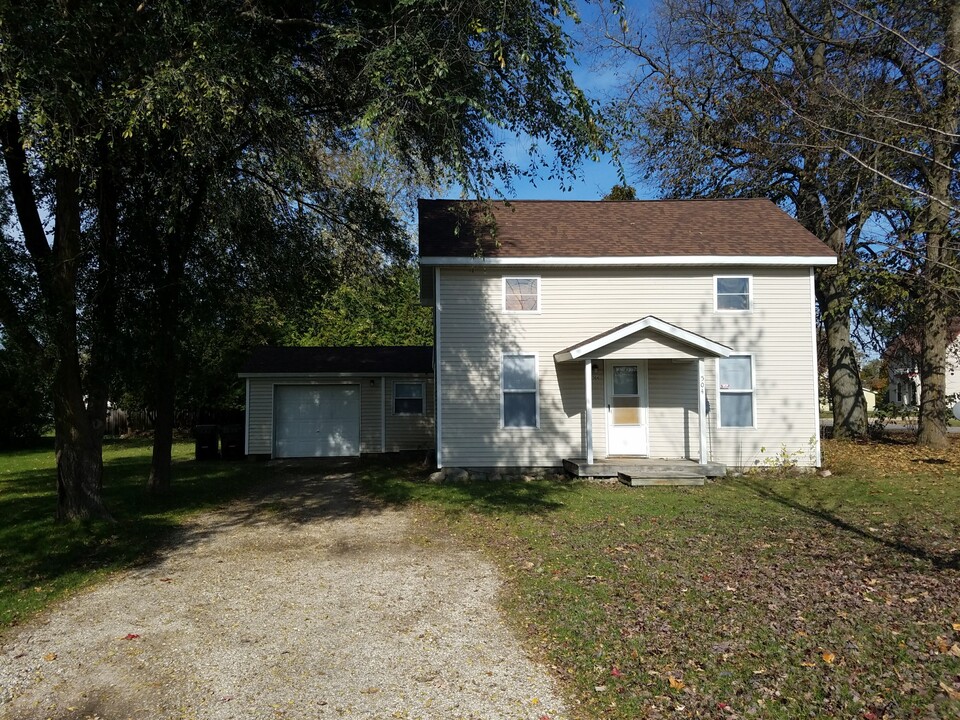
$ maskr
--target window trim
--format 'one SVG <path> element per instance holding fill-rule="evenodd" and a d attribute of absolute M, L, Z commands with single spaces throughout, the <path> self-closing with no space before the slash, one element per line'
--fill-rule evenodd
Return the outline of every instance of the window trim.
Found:
<path fill-rule="evenodd" d="M 426 383 L 422 381 L 416 381 L 394 380 L 393 383 L 392 404 L 393 415 L 401 417 L 419 417 L 426 415 Z M 397 412 L 396 406 L 397 396 L 397 386 L 402 384 L 405 385 L 419 385 L 421 388 L 421 394 L 420 398 L 415 398 L 405 397 L 401 399 L 421 399 L 421 411 L 417 413 L 405 412 Z"/>
<path fill-rule="evenodd" d="M 753 276 L 749 274 L 717 274 L 713 276 L 713 288 L 714 310 L 719 313 L 736 313 L 743 314 L 752 312 L 754 308 L 753 280 Z M 746 309 L 724 308 L 719 307 L 719 300 L 718 281 L 722 279 L 746 279 L 748 284 L 747 294 L 748 300 L 748 306 Z M 723 293 L 728 296 L 731 293 Z"/>
<path fill-rule="evenodd" d="M 717 428 L 723 430 L 744 430 L 757 429 L 757 381 L 755 353 L 736 352 L 725 358 L 717 358 L 715 365 L 715 375 L 717 402 Z M 739 358 L 746 357 L 750 358 L 751 375 L 751 386 L 750 390 L 738 389 L 731 389 L 725 390 L 721 389 L 720 376 L 720 364 L 725 359 Z M 751 406 L 752 424 L 744 426 L 725 426 L 722 422 L 722 405 L 721 396 L 726 393 L 735 394 L 749 393 L 751 400 Z"/>
<path fill-rule="evenodd" d="M 531 315 L 541 314 L 542 310 L 542 280 L 540 275 L 504 275 L 501 280 L 501 308 L 504 313 L 511 314 L 524 314 Z M 537 289 L 536 301 L 537 305 L 535 310 L 511 310 L 507 309 L 507 294 L 506 289 L 508 280 L 535 280 Z"/>
<path fill-rule="evenodd" d="M 502 351 L 500 367 L 500 429 L 513 430 L 521 430 L 540 429 L 540 414 L 539 367 L 539 353 L 519 351 L 515 352 L 508 352 Z M 509 356 L 532 357 L 534 361 L 534 390 L 517 390 L 504 388 L 504 359 Z M 505 405 L 504 401 L 506 393 L 517 394 L 534 392 L 535 404 L 535 426 L 505 426 Z"/>

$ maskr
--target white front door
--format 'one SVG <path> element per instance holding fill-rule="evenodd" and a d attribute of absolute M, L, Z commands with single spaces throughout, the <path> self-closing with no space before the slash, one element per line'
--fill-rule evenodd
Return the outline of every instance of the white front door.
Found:
<path fill-rule="evenodd" d="M 605 362 L 608 452 L 609 455 L 648 455 L 648 449 L 646 416 L 647 412 L 647 390 L 646 363 L 642 361 L 625 362 L 617 361 Z"/>

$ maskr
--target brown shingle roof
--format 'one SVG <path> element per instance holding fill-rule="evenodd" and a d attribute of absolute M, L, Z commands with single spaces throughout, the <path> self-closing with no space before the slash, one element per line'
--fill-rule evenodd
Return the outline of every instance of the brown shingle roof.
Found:
<path fill-rule="evenodd" d="M 295 374 L 326 373 L 432 373 L 433 350 L 432 346 L 390 346 L 386 347 L 264 347 L 256 349 L 240 370 L 240 375 L 268 373 Z"/>
<path fill-rule="evenodd" d="M 805 257 L 833 258 L 834 252 L 768 199 L 732 199 L 726 200 L 592 201 L 492 201 L 486 204 L 453 200 L 419 200 L 420 257 L 482 257 L 486 258 L 716 256 Z"/>

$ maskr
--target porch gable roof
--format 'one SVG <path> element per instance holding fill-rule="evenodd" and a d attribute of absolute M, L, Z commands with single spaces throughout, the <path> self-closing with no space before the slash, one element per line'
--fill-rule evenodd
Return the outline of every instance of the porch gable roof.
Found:
<path fill-rule="evenodd" d="M 622 324 L 555 353 L 554 357 L 556 362 L 566 362 L 589 357 L 614 343 L 635 334 L 648 330 L 667 338 L 671 338 L 692 347 L 707 356 L 716 357 L 728 357 L 734 352 L 732 348 L 662 320 L 652 315 L 648 315 L 638 320 Z"/>

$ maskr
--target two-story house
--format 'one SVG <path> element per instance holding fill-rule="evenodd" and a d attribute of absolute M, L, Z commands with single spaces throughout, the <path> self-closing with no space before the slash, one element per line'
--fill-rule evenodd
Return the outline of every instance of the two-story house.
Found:
<path fill-rule="evenodd" d="M 436 453 L 439 467 L 561 466 L 590 467 L 604 458 L 635 457 L 687 459 L 743 467 L 783 454 L 799 465 L 820 464 L 814 267 L 835 264 L 836 256 L 819 240 L 767 199 L 615 202 L 527 201 L 480 203 L 443 200 L 420 200 L 419 236 L 424 300 L 435 305 Z"/>

